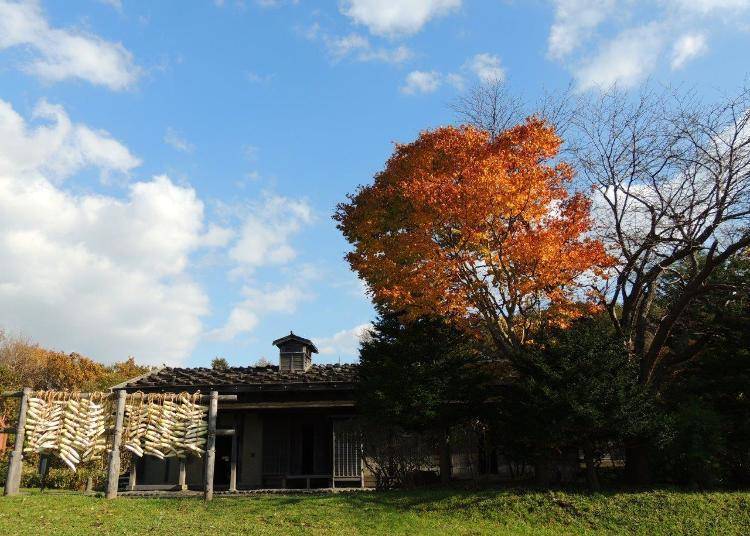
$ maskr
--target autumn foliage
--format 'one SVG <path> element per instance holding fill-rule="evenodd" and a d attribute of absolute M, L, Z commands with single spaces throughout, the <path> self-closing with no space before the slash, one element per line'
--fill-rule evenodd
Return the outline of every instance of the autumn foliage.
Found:
<path fill-rule="evenodd" d="M 346 257 L 353 269 L 368 283 L 375 299 L 415 316 L 433 313 L 483 326 L 501 351 L 512 353 L 526 345 L 538 327 L 551 323 L 560 324 L 581 313 L 586 301 L 586 278 L 599 274 L 610 262 L 600 242 L 586 236 L 592 225 L 589 199 L 581 193 L 568 193 L 574 170 L 565 163 L 555 162 L 561 143 L 553 128 L 540 119 L 533 118 L 492 138 L 487 132 L 471 127 L 445 127 L 422 133 L 415 142 L 397 146 L 384 171 L 376 175 L 374 183 L 361 188 L 337 209 L 335 217 L 342 232 L 355 249 Z"/>

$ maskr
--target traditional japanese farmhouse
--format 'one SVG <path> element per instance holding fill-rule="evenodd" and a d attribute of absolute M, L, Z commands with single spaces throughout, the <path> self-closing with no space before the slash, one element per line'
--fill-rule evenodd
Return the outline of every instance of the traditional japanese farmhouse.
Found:
<path fill-rule="evenodd" d="M 372 484 L 363 470 L 357 436 L 347 425 L 355 414 L 354 390 L 357 380 L 357 365 L 320 365 L 313 363 L 313 357 L 318 351 L 314 342 L 291 333 L 272 342 L 279 350 L 278 365 L 246 367 L 232 367 L 222 370 L 203 368 L 162 368 L 115 387 L 130 392 L 210 392 L 237 395 L 237 401 L 219 403 L 218 410 L 214 488 L 232 491 L 245 489 L 276 488 L 361 487 Z M 174 458 L 162 460 L 145 455 L 134 463 L 126 488 L 131 490 L 182 489 L 203 489 L 204 461 L 196 457 L 184 461 Z"/>

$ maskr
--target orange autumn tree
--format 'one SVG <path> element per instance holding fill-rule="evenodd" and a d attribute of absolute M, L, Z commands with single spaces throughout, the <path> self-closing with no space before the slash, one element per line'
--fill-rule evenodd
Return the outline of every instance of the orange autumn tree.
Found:
<path fill-rule="evenodd" d="M 338 207 L 334 217 L 347 240 L 355 247 L 346 257 L 352 268 L 367 282 L 375 299 L 397 310 L 404 310 L 412 317 L 438 314 L 484 328 L 498 351 L 511 358 L 528 343 L 541 325 L 561 324 L 580 314 L 586 305 L 586 279 L 600 274 L 609 261 L 601 243 L 587 236 L 592 224 L 589 199 L 581 193 L 568 193 L 574 170 L 566 163 L 553 163 L 562 142 L 552 127 L 540 119 L 532 118 L 492 138 L 487 132 L 470 127 L 445 127 L 422 133 L 415 142 L 397 146 L 384 171 L 376 175 L 373 185 L 362 187 Z"/>

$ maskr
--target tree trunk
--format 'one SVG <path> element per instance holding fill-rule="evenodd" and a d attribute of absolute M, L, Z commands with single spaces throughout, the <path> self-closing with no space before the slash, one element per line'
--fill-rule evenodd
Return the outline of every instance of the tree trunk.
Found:
<path fill-rule="evenodd" d="M 651 475 L 648 457 L 648 450 L 645 444 L 642 443 L 626 448 L 625 453 L 626 458 L 625 465 L 625 475 L 628 483 L 635 486 L 648 486 L 651 482 Z"/>
<path fill-rule="evenodd" d="M 586 467 L 586 478 L 588 487 L 590 491 L 599 491 L 600 487 L 598 479 L 594 457 L 594 450 L 592 445 L 588 442 L 584 446 L 584 459 Z"/>
<path fill-rule="evenodd" d="M 445 430 L 440 447 L 440 472 L 441 482 L 445 484 L 450 482 L 452 470 L 450 440 L 450 430 Z"/>

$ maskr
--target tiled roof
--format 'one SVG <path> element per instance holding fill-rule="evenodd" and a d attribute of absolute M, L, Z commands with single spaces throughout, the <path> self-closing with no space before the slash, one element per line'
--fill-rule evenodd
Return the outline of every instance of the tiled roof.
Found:
<path fill-rule="evenodd" d="M 358 367 L 355 363 L 342 365 L 314 365 L 307 371 L 279 371 L 279 366 L 232 367 L 222 370 L 207 368 L 176 368 L 166 367 L 127 382 L 122 387 L 131 390 L 142 388 L 146 389 L 180 387 L 194 387 L 269 386 L 294 386 L 303 387 L 315 385 L 323 387 L 327 385 L 356 383 Z"/>

